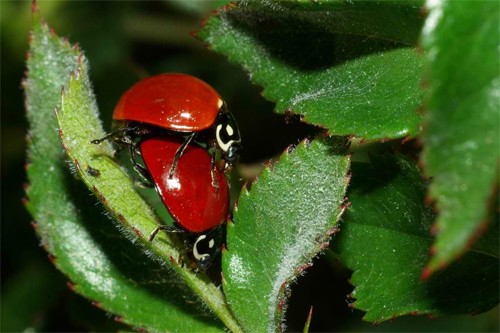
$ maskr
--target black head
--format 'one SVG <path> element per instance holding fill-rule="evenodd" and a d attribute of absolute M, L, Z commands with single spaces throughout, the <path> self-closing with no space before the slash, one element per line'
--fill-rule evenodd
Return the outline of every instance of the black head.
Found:
<path fill-rule="evenodd" d="M 220 226 L 211 230 L 206 233 L 199 235 L 194 242 L 192 249 L 192 253 L 195 260 L 198 266 L 202 270 L 206 270 L 217 256 L 221 249 L 221 246 L 224 240 L 224 226 Z"/>
<path fill-rule="evenodd" d="M 226 168 L 233 164 L 238 158 L 241 147 L 241 138 L 239 130 L 233 115 L 229 112 L 224 104 L 218 116 L 215 126 L 215 134 L 217 145 L 221 150 L 223 160 L 224 158 Z"/>

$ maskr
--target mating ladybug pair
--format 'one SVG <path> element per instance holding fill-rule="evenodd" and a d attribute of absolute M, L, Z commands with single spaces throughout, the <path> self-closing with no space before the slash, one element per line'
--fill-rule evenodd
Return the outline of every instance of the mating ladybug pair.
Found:
<path fill-rule="evenodd" d="M 151 233 L 150 242 L 161 229 L 168 232 L 184 232 L 189 234 L 192 239 L 190 252 L 201 270 L 207 268 L 220 249 L 224 236 L 223 225 L 227 218 L 229 207 L 229 188 L 224 172 L 228 170 L 237 158 L 241 147 L 240 134 L 234 118 L 217 92 L 205 82 L 189 75 L 168 73 L 155 76 L 140 81 L 124 93 L 114 110 L 113 117 L 115 130 L 105 137 L 92 141 L 95 145 L 107 139 L 128 147 L 133 167 L 145 180 L 149 185 L 154 186 L 162 201 L 176 222 L 176 227 L 163 225 L 158 227 Z M 218 167 L 216 160 L 217 150 L 221 153 L 222 167 Z M 136 161 L 137 154 L 142 157 L 143 165 Z"/>

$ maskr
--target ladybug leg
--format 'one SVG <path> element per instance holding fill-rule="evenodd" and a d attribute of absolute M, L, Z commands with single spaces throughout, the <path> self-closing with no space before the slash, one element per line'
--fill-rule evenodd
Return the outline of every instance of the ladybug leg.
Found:
<path fill-rule="evenodd" d="M 216 171 L 215 154 L 216 153 L 212 154 L 212 159 L 210 171 L 210 175 L 212 178 L 212 185 L 215 189 L 216 194 L 218 191 L 219 193 L 219 184 L 217 181 L 217 177 L 215 171 Z"/>
<path fill-rule="evenodd" d="M 214 150 L 211 157 L 211 177 L 212 185 L 215 189 L 217 193 L 219 189 L 219 187 L 216 176 L 216 142 L 212 140 L 211 145 Z"/>
<path fill-rule="evenodd" d="M 149 242 L 152 242 L 158 233 L 160 231 L 164 231 L 170 233 L 178 233 L 185 232 L 184 230 L 173 226 L 172 226 L 163 225 L 159 226 L 152 231 L 149 237 Z"/>
<path fill-rule="evenodd" d="M 115 152 L 115 158 L 120 152 L 122 147 L 125 146 L 135 145 L 134 138 L 142 134 L 148 134 L 149 129 L 143 129 L 137 126 L 127 126 L 110 133 L 105 136 L 101 138 L 90 141 L 91 144 L 95 144 L 97 145 L 105 141 L 111 140 L 118 145 Z"/>
<path fill-rule="evenodd" d="M 129 149 L 129 153 L 131 162 L 134 169 L 140 176 L 143 179 L 140 183 L 141 186 L 152 188 L 154 183 L 148 171 L 140 164 L 136 161 L 135 156 L 138 153 L 137 148 L 135 144 L 130 144 L 128 145 Z"/>
<path fill-rule="evenodd" d="M 168 174 L 168 179 L 172 179 L 174 173 L 177 166 L 178 161 L 191 141 L 193 140 L 197 133 L 195 132 L 194 132 L 188 136 L 182 144 L 177 150 L 172 164 Z"/>
<path fill-rule="evenodd" d="M 95 139 L 90 141 L 91 144 L 99 144 L 105 141 L 112 140 L 114 140 L 121 144 L 128 144 L 132 143 L 129 137 L 129 136 L 134 134 L 138 131 L 138 127 L 124 127 L 110 133 L 103 137 L 99 139 Z"/>

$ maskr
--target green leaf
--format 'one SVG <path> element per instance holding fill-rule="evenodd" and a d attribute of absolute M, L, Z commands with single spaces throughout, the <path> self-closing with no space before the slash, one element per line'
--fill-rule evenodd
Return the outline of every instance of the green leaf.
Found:
<path fill-rule="evenodd" d="M 282 320 L 290 291 L 289 284 L 310 265 L 312 258 L 327 245 L 330 234 L 343 210 L 342 203 L 348 180 L 347 173 L 350 161 L 348 157 L 342 155 L 345 144 L 337 142 L 334 146 L 314 140 L 311 144 L 302 143 L 291 153 L 285 152 L 274 166 L 264 169 L 249 191 L 245 189 L 240 196 L 237 207 L 234 212 L 234 222 L 228 225 L 227 245 L 228 250 L 223 253 L 223 287 L 232 309 L 245 331 L 252 332 L 273 332 L 283 328 Z"/>
<path fill-rule="evenodd" d="M 429 257 L 429 248 L 432 243 L 430 230 L 434 215 L 432 209 L 424 204 L 426 186 L 415 163 L 391 156 L 372 157 L 372 163 L 353 163 L 351 185 L 348 196 L 352 204 L 345 215 L 345 221 L 340 232 L 334 241 L 341 260 L 349 268 L 354 271 L 351 281 L 355 288 L 351 296 L 355 298 L 354 307 L 367 312 L 364 319 L 378 322 L 409 314 L 430 314 L 434 316 L 461 313 L 475 313 L 487 310 L 498 304 L 499 286 L 498 233 L 488 241 L 490 250 L 496 246 L 496 251 L 488 251 L 486 246 L 482 249 L 472 249 L 459 261 L 425 281 L 421 281 L 422 270 Z"/>
<path fill-rule="evenodd" d="M 419 130 L 420 116 L 416 111 L 421 101 L 420 83 L 422 70 L 422 59 L 407 43 L 414 40 L 416 32 L 421 26 L 419 8 L 413 3 L 393 2 L 380 6 L 354 0 L 354 4 L 334 2 L 325 10 L 311 10 L 311 4 L 298 2 L 285 3 L 251 2 L 226 7 L 210 18 L 198 33 L 198 37 L 208 43 L 211 49 L 223 54 L 249 72 L 252 80 L 264 87 L 263 96 L 276 104 L 276 112 L 281 113 L 293 112 L 302 115 L 304 121 L 327 128 L 333 135 L 353 135 L 370 139 L 397 138 L 416 135 Z"/>
<path fill-rule="evenodd" d="M 231 0 L 213 0 L 209 1 L 203 0 L 192 0 L 188 1 L 180 0 L 171 0 L 167 3 L 173 7 L 183 11 L 189 14 L 197 14 L 201 16 L 208 14 L 211 10 L 215 10 L 217 8 L 228 4 Z"/>
<path fill-rule="evenodd" d="M 406 45 L 416 45 L 420 34 L 423 21 L 421 9 L 424 0 L 408 0 L 402 1 L 398 0 L 372 1 L 355 0 L 351 1 L 337 0 L 293 0 L 285 1 L 275 0 L 275 5 L 280 6 L 287 7 L 296 11 L 301 11 L 324 12 L 311 14 L 303 13 L 305 15 L 310 15 L 311 20 L 313 20 L 330 32 L 374 37 L 375 38 L 399 42 Z"/>
<path fill-rule="evenodd" d="M 56 266 L 70 278 L 72 288 L 93 301 L 98 306 L 117 315 L 118 319 L 136 327 L 142 327 L 152 331 L 221 331 L 221 325 L 203 310 L 207 304 L 218 315 L 224 319 L 227 326 L 234 330 L 238 330 L 227 309 L 221 292 L 202 275 L 196 276 L 173 265 L 175 270 L 169 269 L 158 257 L 176 253 L 165 236 L 161 236 L 151 251 L 140 244 L 133 245 L 125 235 L 133 241 L 144 240 L 142 233 L 152 230 L 156 225 L 152 213 L 131 190 L 131 184 L 125 174 L 110 158 L 110 146 L 96 147 L 89 144 L 89 139 L 103 135 L 97 116 L 95 100 L 89 86 L 86 61 L 80 51 L 50 32 L 48 27 L 36 21 L 31 39 L 30 54 L 28 61 L 28 77 L 25 85 L 28 116 L 31 126 L 30 134 L 28 178 L 30 182 L 28 208 L 38 223 L 37 228 L 43 244 L 51 255 Z M 121 233 L 95 204 L 87 189 L 68 172 L 62 147 L 59 139 L 57 122 L 54 116 L 54 107 L 60 108 L 61 87 L 68 81 L 71 72 L 78 72 L 78 79 L 73 78 L 66 90 L 69 94 L 63 100 L 60 122 L 65 125 L 60 132 L 67 148 L 77 147 L 76 151 L 71 150 L 69 155 L 77 172 L 84 173 L 86 182 L 96 186 L 93 190 L 111 203 L 120 202 L 113 212 L 123 212 Z M 133 215 L 135 232 L 127 225 L 131 207 L 138 209 Z M 82 151 L 94 154 L 86 157 Z M 196 290 L 196 295 L 188 286 Z"/>
<path fill-rule="evenodd" d="M 47 265 L 43 265 L 39 262 L 36 262 L 25 266 L 22 271 L 12 278 L 7 281 L 2 287 L 1 315 L 0 328 L 1 332 L 21 332 L 30 329 L 37 332 L 47 331 L 47 317 L 50 311 L 66 289 L 64 283 L 64 279 L 56 272 Z"/>
<path fill-rule="evenodd" d="M 482 230 L 489 217 L 490 205 L 497 203 L 500 130 L 499 121 L 500 69 L 498 48 L 499 36 L 499 16 L 500 4 L 496 1 L 428 1 L 429 13 L 422 36 L 422 43 L 426 53 L 427 69 L 426 80 L 429 86 L 426 98 L 425 127 L 423 135 L 424 147 L 423 158 L 427 174 L 433 178 L 429 194 L 436 203 L 439 214 L 433 230 L 438 233 L 436 242 L 433 246 L 433 255 L 427 268 L 430 273 L 448 264 L 467 249 Z"/>

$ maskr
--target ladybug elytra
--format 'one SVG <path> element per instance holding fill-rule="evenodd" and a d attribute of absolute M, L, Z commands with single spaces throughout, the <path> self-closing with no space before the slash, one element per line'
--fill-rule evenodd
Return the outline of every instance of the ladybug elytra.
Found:
<path fill-rule="evenodd" d="M 229 208 L 229 186 L 224 174 L 237 159 L 241 145 L 240 133 L 234 118 L 217 92 L 205 82 L 186 74 L 166 73 L 147 78 L 135 84 L 122 95 L 113 112 L 113 118 L 115 130 L 103 138 L 91 141 L 94 145 L 109 139 L 128 147 L 133 167 L 150 185 L 154 186 L 162 201 L 176 222 L 177 228 L 162 225 L 155 229 L 150 235 L 150 242 L 160 230 L 177 232 L 181 231 L 195 236 L 191 252 L 199 267 L 205 269 L 219 250 L 223 235 L 222 226 L 226 220 Z M 223 162 L 222 171 L 216 164 L 216 150 L 220 151 Z M 141 155 L 144 166 L 136 161 L 135 155 Z"/>

